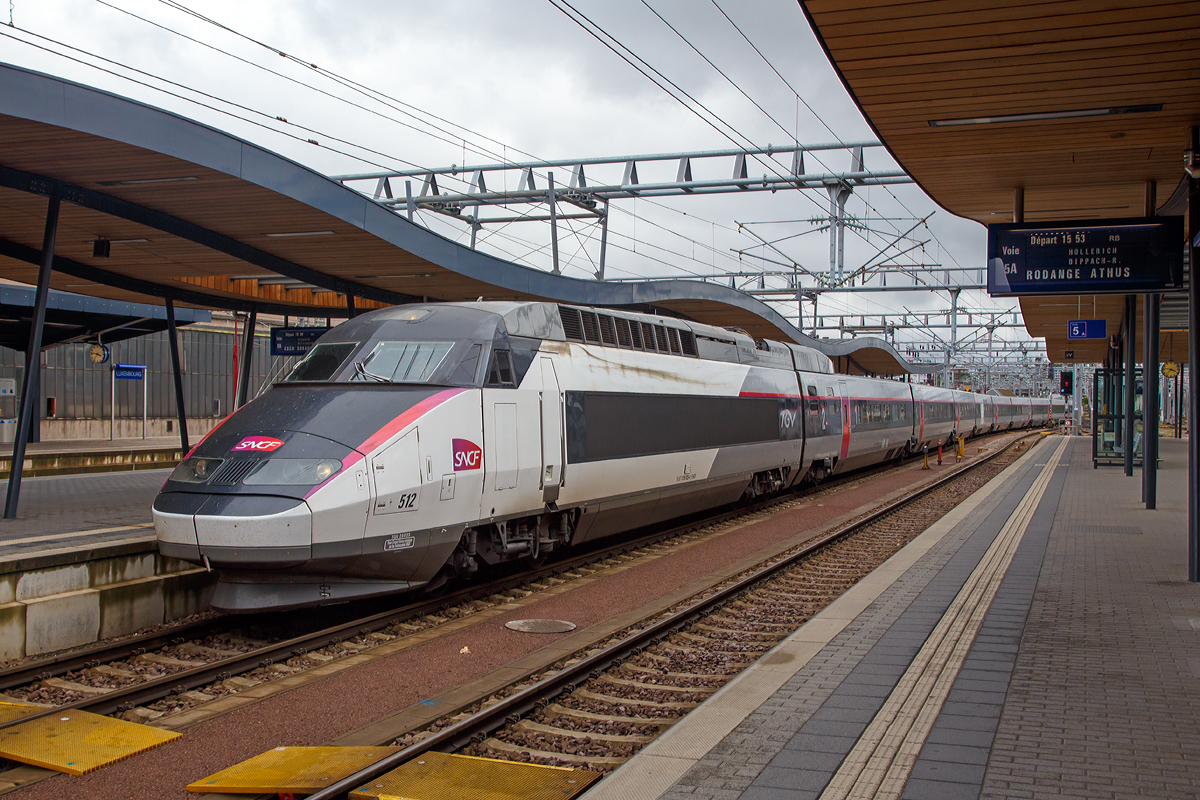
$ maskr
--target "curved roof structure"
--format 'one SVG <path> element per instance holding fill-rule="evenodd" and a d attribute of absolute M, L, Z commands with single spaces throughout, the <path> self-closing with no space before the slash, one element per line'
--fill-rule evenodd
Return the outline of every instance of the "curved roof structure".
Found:
<path fill-rule="evenodd" d="M 1200 8 L 1194 3 L 1029 0 L 1021 3 L 968 0 L 863 0 L 849 4 L 832 0 L 798 0 L 840 78 L 876 134 L 909 175 L 944 209 L 982 223 L 1014 221 L 1017 189 L 1024 221 L 1119 218 L 1182 213 L 1186 205 L 1183 153 L 1189 146 L 1189 129 L 1200 124 Z M 1021 297 L 1020 303 L 1029 334 L 1046 338 L 1050 360 L 1061 363 L 1069 350 L 1079 362 L 1103 361 L 1109 343 L 1067 340 L 1067 324 L 1070 319 L 1105 318 L 1111 333 L 1119 328 L 1124 307 L 1120 296 Z M 1186 298 L 1169 295 L 1164 299 L 1162 347 L 1166 358 L 1186 359 L 1186 336 L 1169 334 L 1187 323 Z"/>
<path fill-rule="evenodd" d="M 344 316 L 353 311 L 420 300 L 543 300 L 666 312 L 713 325 L 739 327 L 757 338 L 785 339 L 826 351 L 831 346 L 854 359 L 843 363 L 854 371 L 884 374 L 925 371 L 908 365 L 886 342 L 873 338 L 834 343 L 808 338 L 768 305 L 728 287 L 698 281 L 670 280 L 618 283 L 568 278 L 515 264 L 458 244 L 413 223 L 383 205 L 296 162 L 193 120 L 100 90 L 12 66 L 0 65 L 0 277 L 35 284 L 48 195 L 61 196 L 52 288 L 115 300 L 138 301 L 149 295 L 197 306 L 295 315 Z"/>

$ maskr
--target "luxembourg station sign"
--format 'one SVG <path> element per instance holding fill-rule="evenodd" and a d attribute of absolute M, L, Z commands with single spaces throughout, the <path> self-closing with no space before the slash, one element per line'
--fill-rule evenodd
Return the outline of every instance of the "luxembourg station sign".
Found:
<path fill-rule="evenodd" d="M 988 225 L 988 293 L 993 296 L 1076 294 L 1132 294 L 1170 291 L 1183 287 L 1183 218 L 1179 216 Z"/>

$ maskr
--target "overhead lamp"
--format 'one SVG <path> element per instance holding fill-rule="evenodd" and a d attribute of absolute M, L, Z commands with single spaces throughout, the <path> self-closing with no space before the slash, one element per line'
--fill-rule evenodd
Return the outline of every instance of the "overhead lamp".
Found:
<path fill-rule="evenodd" d="M 354 277 L 359 280 L 366 279 L 382 279 L 421 278 L 429 278 L 438 277 L 434 274 L 428 273 L 419 273 L 417 274 L 384 274 L 362 275 L 355 275 Z"/>
<path fill-rule="evenodd" d="M 127 186 L 146 185 L 191 182 L 201 180 L 195 176 L 176 176 L 174 177 L 120 180 L 104 181 L 98 181 L 97 184 L 104 186 Z"/>
<path fill-rule="evenodd" d="M 152 241 L 144 238 L 136 238 L 134 239 L 106 240 L 111 244 L 122 244 L 145 243 Z M 84 240 L 84 243 L 89 244 L 94 244 L 99 241 L 104 241 L 103 236 L 95 240 Z"/>
<path fill-rule="evenodd" d="M 266 237 L 271 238 L 289 238 L 300 237 L 317 236 L 336 235 L 336 232 L 331 230 L 322 230 L 320 231 L 310 231 L 288 232 L 268 233 L 262 234 Z"/>
<path fill-rule="evenodd" d="M 1158 112 L 1162 110 L 1162 103 L 1057 111 L 968 118 L 929 120 L 928 124 L 932 127 L 949 127 L 1052 120 L 1097 117 L 1125 114 Z"/>

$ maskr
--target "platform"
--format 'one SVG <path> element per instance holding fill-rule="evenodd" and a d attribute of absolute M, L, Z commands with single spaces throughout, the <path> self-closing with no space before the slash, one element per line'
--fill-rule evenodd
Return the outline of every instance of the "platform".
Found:
<path fill-rule="evenodd" d="M 169 472 L 165 469 L 30 478 L 23 481 L 19 518 L 0 521 L 0 662 L 39 655 L 129 633 L 206 610 L 215 575 L 182 562 L 158 554 L 150 507 Z"/>
<path fill-rule="evenodd" d="M 1193 765 L 1200 737 L 1200 585 L 1187 583 L 1187 442 L 1162 440 L 1158 511 L 1143 510 L 1140 472 L 1127 479 L 1118 468 L 1093 469 L 1087 437 L 1049 437 L 664 735 L 584 795 L 589 800 L 616 798 L 795 800 L 811 798 L 950 798 L 1194 796 L 1200 787 Z"/>
<path fill-rule="evenodd" d="M 16 519 L 0 521 L 0 565 L 18 559 L 30 564 L 31 560 L 40 564 L 51 554 L 119 545 L 135 542 L 149 544 L 145 549 L 153 550 L 152 502 L 169 473 L 166 469 L 28 478 L 22 481 L 21 505 Z M 0 481 L 0 490 L 7 489 L 7 481 Z"/>

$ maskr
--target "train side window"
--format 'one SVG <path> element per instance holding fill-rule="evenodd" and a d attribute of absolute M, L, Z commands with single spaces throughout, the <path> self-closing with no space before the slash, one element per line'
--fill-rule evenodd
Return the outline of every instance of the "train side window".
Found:
<path fill-rule="evenodd" d="M 505 350 L 495 350 L 493 354 L 486 386 L 496 388 L 515 388 L 510 351 Z"/>
<path fill-rule="evenodd" d="M 448 381 L 453 384 L 468 385 L 475 385 L 478 362 L 481 354 L 482 348 L 480 344 L 472 344 L 462 358 Z"/>
<path fill-rule="evenodd" d="M 819 412 L 820 408 L 820 401 L 817 399 L 818 395 L 815 386 L 811 385 L 807 387 L 807 393 L 809 397 L 809 409 L 814 412 Z"/>

